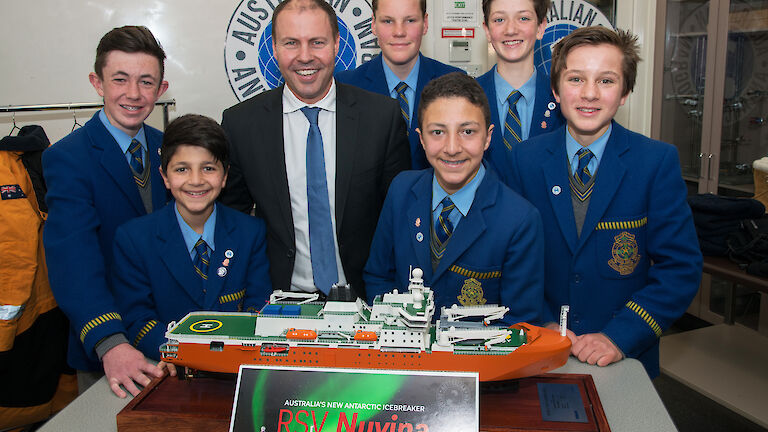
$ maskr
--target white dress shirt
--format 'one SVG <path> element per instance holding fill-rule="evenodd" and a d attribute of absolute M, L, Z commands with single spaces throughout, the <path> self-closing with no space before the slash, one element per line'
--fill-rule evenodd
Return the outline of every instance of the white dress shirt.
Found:
<path fill-rule="evenodd" d="M 297 98 L 289 88 L 285 85 L 282 96 L 284 149 L 292 215 L 294 225 L 296 254 L 291 281 L 291 291 L 317 292 L 314 284 L 310 254 L 306 170 L 306 153 L 309 122 L 301 110 L 307 106 L 320 108 L 318 119 L 318 125 L 322 135 L 327 185 L 333 230 L 336 234 L 335 201 L 336 158 L 336 88 L 334 80 L 329 91 L 324 98 L 314 104 L 308 105 Z M 346 278 L 342 267 L 339 253 L 337 236 L 334 234 L 334 248 L 340 284 L 346 283 Z"/>

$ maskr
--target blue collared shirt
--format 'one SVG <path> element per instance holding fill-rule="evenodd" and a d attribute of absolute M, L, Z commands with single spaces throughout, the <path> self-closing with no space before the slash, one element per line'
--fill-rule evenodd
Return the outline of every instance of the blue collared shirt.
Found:
<path fill-rule="evenodd" d="M 405 91 L 406 98 L 408 99 L 409 114 L 409 119 L 413 119 L 413 112 L 415 96 L 415 89 L 417 88 L 420 65 L 420 55 L 416 61 L 411 71 L 406 79 L 401 81 L 406 83 L 408 87 Z M 397 99 L 398 97 L 396 89 L 397 85 L 401 82 L 400 78 L 393 72 L 382 58 L 382 64 L 389 91 L 392 98 Z"/>
<path fill-rule="evenodd" d="M 183 238 L 191 259 L 194 262 L 196 255 L 194 247 L 197 241 L 202 237 L 211 250 L 211 257 L 214 250 L 215 250 L 214 238 L 217 210 L 217 204 L 215 204 L 212 212 L 209 216 L 204 225 L 203 234 L 199 234 L 192 229 L 184 220 L 180 214 L 176 203 L 174 201 L 174 208 L 177 220 L 182 233 Z"/>
<path fill-rule="evenodd" d="M 486 171 L 482 163 L 473 179 L 458 191 L 451 195 L 450 197 L 455 206 L 454 210 L 449 214 L 449 220 L 453 223 L 454 231 L 462 217 L 467 215 L 472 205 L 477 189 L 482 181 Z M 442 200 L 449 195 L 439 184 L 433 174 L 432 189 L 432 224 L 434 226 L 442 209 Z"/>
<path fill-rule="evenodd" d="M 99 110 L 99 118 L 103 124 L 116 141 L 126 158 L 126 161 L 130 164 L 131 155 L 128 150 L 133 139 L 138 140 L 141 144 L 144 155 L 147 155 L 148 150 L 146 137 L 143 125 L 137 134 L 133 138 L 115 126 L 110 123 L 103 109 Z"/>
<path fill-rule="evenodd" d="M 586 147 L 593 153 L 593 157 L 588 164 L 587 167 L 590 173 L 594 176 L 599 166 L 600 161 L 605 150 L 606 145 L 612 131 L 612 125 L 611 123 L 605 133 L 591 144 Z M 567 127 L 566 128 L 566 149 L 570 164 L 571 175 L 573 175 L 578 167 L 578 159 L 576 155 L 577 151 L 583 147 L 572 137 Z"/>
<path fill-rule="evenodd" d="M 509 105 L 507 101 L 508 96 L 512 91 L 517 90 L 522 94 L 516 105 L 521 124 L 522 140 L 528 139 L 530 131 L 535 101 L 537 72 L 535 68 L 533 73 L 529 79 L 518 89 L 513 88 L 498 72 L 495 65 L 494 67 L 495 72 L 494 77 L 495 88 L 497 97 L 497 105 L 500 125 L 497 126 L 503 131 L 503 127 Z"/>

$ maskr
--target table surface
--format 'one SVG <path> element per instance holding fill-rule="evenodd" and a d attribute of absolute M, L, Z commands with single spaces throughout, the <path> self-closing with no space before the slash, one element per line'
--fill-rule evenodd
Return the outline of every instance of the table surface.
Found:
<path fill-rule="evenodd" d="M 677 431 L 675 427 L 641 363 L 634 359 L 626 359 L 604 368 L 583 364 L 571 356 L 565 366 L 552 371 L 558 373 L 591 374 L 593 378 L 610 427 L 613 432 L 636 431 Z M 109 389 L 104 377 L 38 430 L 42 432 L 63 431 L 116 431 L 116 414 L 127 404 L 129 399 L 121 399 L 113 395 Z"/>

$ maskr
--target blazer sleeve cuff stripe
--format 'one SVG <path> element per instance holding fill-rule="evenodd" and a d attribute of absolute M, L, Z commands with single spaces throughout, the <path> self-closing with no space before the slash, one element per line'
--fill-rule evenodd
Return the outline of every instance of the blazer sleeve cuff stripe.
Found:
<path fill-rule="evenodd" d="M 150 320 L 142 328 L 138 333 L 133 342 L 133 346 L 138 347 L 139 342 L 146 336 L 149 331 L 157 325 L 157 321 L 153 320 Z"/>
<path fill-rule="evenodd" d="M 641 306 L 631 300 L 626 303 L 626 307 L 627 307 L 641 317 L 651 328 L 658 338 L 662 335 L 662 331 L 660 327 L 654 318 L 644 310 Z"/>
<path fill-rule="evenodd" d="M 99 325 L 103 324 L 111 320 L 122 320 L 121 316 L 115 312 L 108 312 L 110 313 L 103 314 L 89 321 L 81 330 L 79 337 L 82 343 L 84 343 L 86 337 L 89 332 Z"/>

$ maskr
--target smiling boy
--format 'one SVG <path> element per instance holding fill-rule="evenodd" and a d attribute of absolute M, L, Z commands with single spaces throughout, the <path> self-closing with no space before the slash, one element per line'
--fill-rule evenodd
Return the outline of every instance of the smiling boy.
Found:
<path fill-rule="evenodd" d="M 426 0 L 372 0 L 373 18 L 372 32 L 377 36 L 381 54 L 353 70 L 336 73 L 336 79 L 340 82 L 354 85 L 369 91 L 392 97 L 400 103 L 402 115 L 408 127 L 408 135 L 411 151 L 411 165 L 413 169 L 422 169 L 429 166 L 415 130 L 419 126 L 418 118 L 420 95 L 425 85 L 434 78 L 453 72 L 462 71 L 457 68 L 440 62 L 420 54 L 422 39 L 428 30 L 428 15 L 426 11 Z"/>
<path fill-rule="evenodd" d="M 511 308 L 506 318 L 512 323 L 520 321 L 538 322 L 542 303 L 543 265 L 542 225 L 537 210 L 501 183 L 493 172 L 485 168 L 482 160 L 484 150 L 488 147 L 492 130 L 488 103 L 480 86 L 469 76 L 459 73 L 452 73 L 431 81 L 424 89 L 419 116 L 419 138 L 432 168 L 401 173 L 392 182 L 379 221 L 364 276 L 368 290 L 368 302 L 372 301 L 376 295 L 407 287 L 411 266 L 422 268 L 424 283 L 435 291 L 435 306 L 498 304 Z"/>
<path fill-rule="evenodd" d="M 533 51 L 537 40 L 542 40 L 546 25 L 546 14 L 550 6 L 550 0 L 482 0 L 485 35 L 497 55 L 497 64 L 477 79 L 484 90 L 491 106 L 492 122 L 495 126 L 490 146 L 484 157 L 489 166 L 496 170 L 502 180 L 507 184 L 510 169 L 507 160 L 509 153 L 519 142 L 553 130 L 562 125 L 563 121 L 558 106 L 553 97 L 547 73 L 543 67 L 535 68 Z"/>
<path fill-rule="evenodd" d="M 168 124 L 163 140 L 161 174 L 175 201 L 150 215 L 135 219 L 117 229 L 114 245 L 115 266 L 113 284 L 130 342 L 148 357 L 159 361 L 159 345 L 165 341 L 165 331 L 169 322 L 182 318 L 186 313 L 197 310 L 223 311 L 258 310 L 272 293 L 266 254 L 265 226 L 262 220 L 228 208 L 215 202 L 226 182 L 229 165 L 229 151 L 225 133 L 215 121 L 205 116 L 187 114 Z"/>
<path fill-rule="evenodd" d="M 46 198 L 49 214 L 44 230 L 44 242 L 51 287 L 58 303 L 70 321 L 68 363 L 78 371 L 78 382 L 81 393 L 105 373 L 114 393 L 121 397 L 127 396 L 121 385 L 135 396 L 139 391 L 135 384 L 147 385 L 152 377 L 162 375 L 162 370 L 147 361 L 142 354 L 127 343 L 124 326 L 116 305 L 108 277 L 113 266 L 112 241 L 116 228 L 127 220 L 150 213 L 166 204 L 167 196 L 158 169 L 161 132 L 144 124 L 159 97 L 168 89 L 168 82 L 163 80 L 165 52 L 149 30 L 140 26 L 127 26 L 111 30 L 98 43 L 94 68 L 88 78 L 105 105 L 83 127 L 74 131 L 44 152 L 42 160 L 48 191 Z"/>
<path fill-rule="evenodd" d="M 659 338 L 663 330 L 683 313 L 698 289 L 702 262 L 675 147 L 626 130 L 612 119 L 634 87 L 638 57 L 637 39 L 626 31 L 617 32 L 601 27 L 589 27 L 576 30 L 557 44 L 553 52 L 552 86 L 568 125 L 516 146 L 511 154 L 512 187 L 539 209 L 545 227 L 546 273 L 544 322 L 555 322 L 562 304 L 570 305 L 568 334 L 572 341 L 572 354 L 583 362 L 605 366 L 628 356 L 640 360 L 652 378 L 659 374 Z"/>

